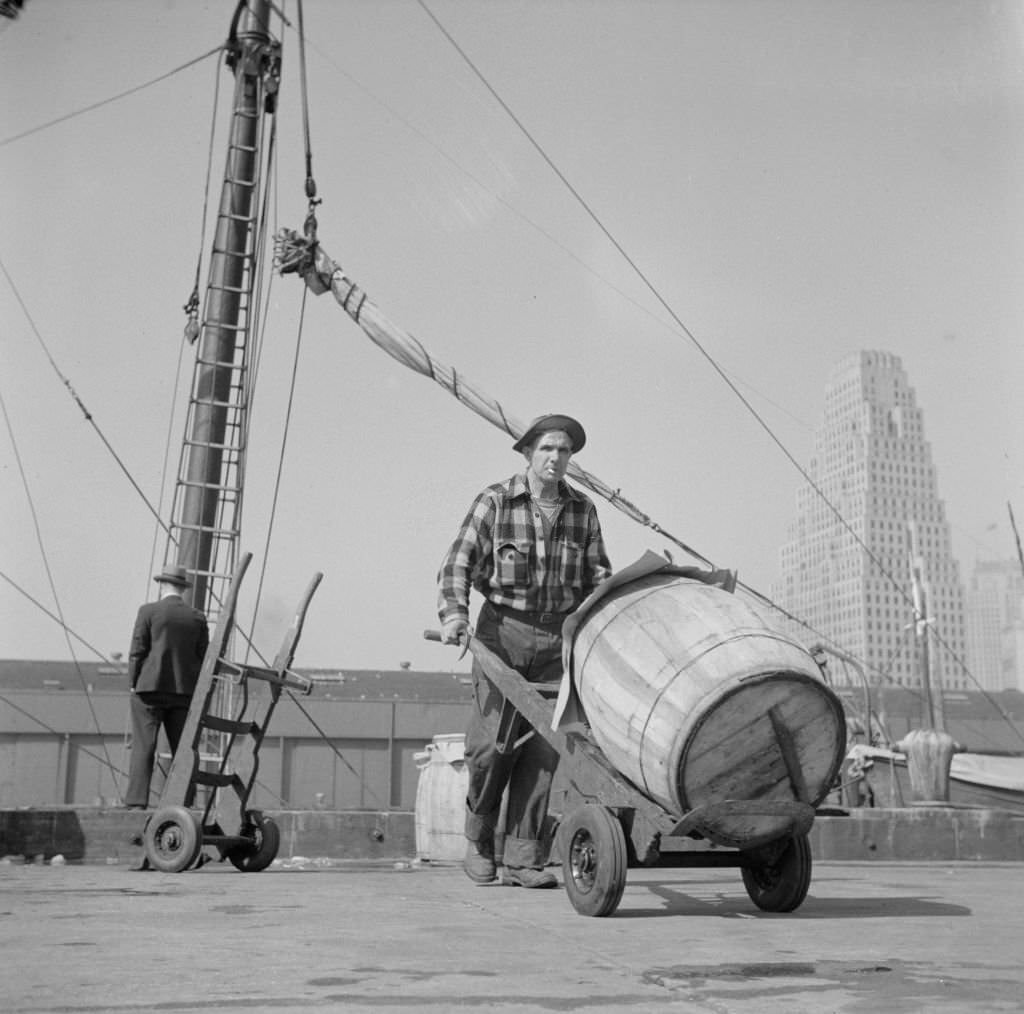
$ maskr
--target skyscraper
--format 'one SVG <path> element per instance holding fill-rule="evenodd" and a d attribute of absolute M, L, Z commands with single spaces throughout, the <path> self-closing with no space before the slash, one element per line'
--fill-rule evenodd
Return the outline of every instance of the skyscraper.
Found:
<path fill-rule="evenodd" d="M 823 421 L 816 430 L 814 454 L 806 471 L 811 481 L 798 489 L 796 514 L 781 554 L 781 578 L 773 588 L 773 598 L 810 627 L 798 631 L 802 641 L 825 640 L 861 662 L 871 682 L 921 687 L 926 666 L 933 687 L 964 688 L 971 683 L 963 667 L 965 647 L 964 595 L 957 563 L 952 556 L 949 527 L 919 409 L 899 357 L 883 351 L 859 351 L 838 362 L 826 389 Z"/>
<path fill-rule="evenodd" d="M 1024 671 L 1024 577 L 1018 560 L 994 561 L 976 561 L 967 593 L 967 633 L 968 655 L 972 673 L 982 688 L 988 691 L 1000 691 L 1006 689 L 1024 689 L 1019 682 Z"/>

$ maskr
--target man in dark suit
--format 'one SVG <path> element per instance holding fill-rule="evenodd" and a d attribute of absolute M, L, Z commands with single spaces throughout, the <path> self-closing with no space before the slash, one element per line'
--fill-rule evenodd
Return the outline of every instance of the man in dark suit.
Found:
<path fill-rule="evenodd" d="M 184 567 L 171 565 L 154 577 L 160 592 L 159 600 L 140 606 L 134 627 L 129 657 L 129 673 L 131 684 L 130 708 L 132 727 L 132 742 L 129 781 L 124 803 L 127 808 L 146 809 L 159 734 L 163 726 L 172 754 L 176 751 L 187 719 L 191 700 L 209 642 L 208 624 L 203 613 L 185 602 L 180 592 L 191 585 Z"/>

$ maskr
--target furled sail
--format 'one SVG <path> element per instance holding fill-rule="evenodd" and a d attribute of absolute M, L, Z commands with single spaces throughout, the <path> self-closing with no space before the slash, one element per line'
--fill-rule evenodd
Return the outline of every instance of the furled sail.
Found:
<path fill-rule="evenodd" d="M 339 304 L 373 342 L 405 366 L 433 380 L 477 414 L 517 440 L 527 428 L 519 419 L 508 414 L 500 402 L 481 391 L 452 367 L 439 362 L 431 356 L 419 340 L 389 320 L 359 286 L 346 275 L 342 268 L 327 255 L 317 241 L 295 231 L 284 229 L 275 236 L 275 258 L 281 274 L 298 273 L 313 293 L 320 294 L 330 291 Z M 652 529 L 703 563 L 710 564 L 701 554 L 664 530 L 647 515 L 601 480 L 570 461 L 568 475 L 637 522 Z"/>

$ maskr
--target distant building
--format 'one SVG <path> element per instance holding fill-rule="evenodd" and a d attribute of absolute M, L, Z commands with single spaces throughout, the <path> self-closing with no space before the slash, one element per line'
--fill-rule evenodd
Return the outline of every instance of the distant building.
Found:
<path fill-rule="evenodd" d="M 469 672 L 438 672 L 296 669 L 314 683 L 309 696 L 283 693 L 260 749 L 259 774 L 250 803 L 254 808 L 277 809 L 413 810 L 417 792 L 423 750 L 436 734 L 458 734 L 465 728 L 473 696 Z M 113 804 L 120 800 L 130 760 L 127 669 L 89 662 L 0 660 L 0 808 L 57 804 Z M 162 737 L 150 799 L 157 799 L 170 758 Z"/>
<path fill-rule="evenodd" d="M 983 690 L 992 691 L 1024 689 L 1024 577 L 1018 560 L 1002 561 L 979 561 L 975 564 L 967 594 L 967 638 L 970 669 Z"/>
<path fill-rule="evenodd" d="M 414 811 L 428 746 L 436 735 L 448 740 L 464 731 L 474 700 L 470 672 L 427 672 L 406 670 L 296 669 L 314 683 L 310 696 L 283 695 L 261 747 L 259 773 L 249 804 L 255 809 L 284 810 Z M 3 811 L 27 807 L 117 805 L 131 750 L 126 736 L 129 702 L 126 670 L 104 663 L 0 659 L 0 825 Z M 949 733 L 969 751 L 1021 752 L 1024 741 L 1024 693 L 1006 690 L 998 695 L 965 692 L 946 695 L 945 716 Z M 897 742 L 912 728 L 919 727 L 920 695 L 910 688 L 872 688 L 872 705 L 884 720 L 887 741 Z M 556 776 L 552 798 L 553 813 L 562 812 L 571 765 L 564 765 Z M 156 801 L 170 757 L 161 743 L 151 802 Z M 858 694 L 837 686 L 841 698 L 857 712 Z M 444 769 L 443 786 L 456 776 Z"/>
<path fill-rule="evenodd" d="M 796 515 L 781 553 L 781 578 L 773 588 L 773 598 L 810 627 L 797 631 L 803 641 L 825 639 L 862 662 L 870 682 L 921 688 L 926 652 L 933 686 L 954 690 L 976 688 L 964 670 L 965 642 L 964 595 L 958 566 L 952 555 L 950 532 L 918 406 L 899 357 L 882 351 L 860 351 L 841 360 L 826 387 L 824 417 L 815 434 L 815 452 L 806 470 L 816 489 L 809 483 L 798 489 Z M 926 616 L 915 615 L 915 602 L 923 592 Z M 912 578 L 912 563 L 916 558 L 920 579 L 917 591 Z M 917 629 L 928 630 L 927 638 L 914 636 Z M 928 621 L 922 628 L 914 627 L 917 619 Z"/>

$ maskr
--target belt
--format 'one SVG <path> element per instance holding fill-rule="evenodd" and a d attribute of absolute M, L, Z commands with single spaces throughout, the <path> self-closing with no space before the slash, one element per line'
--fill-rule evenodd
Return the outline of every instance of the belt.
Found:
<path fill-rule="evenodd" d="M 561 625 L 569 613 L 551 612 L 528 612 L 488 600 L 488 604 L 498 613 L 523 622 L 541 626 Z"/>

